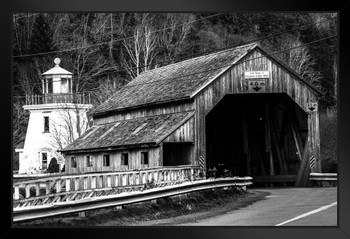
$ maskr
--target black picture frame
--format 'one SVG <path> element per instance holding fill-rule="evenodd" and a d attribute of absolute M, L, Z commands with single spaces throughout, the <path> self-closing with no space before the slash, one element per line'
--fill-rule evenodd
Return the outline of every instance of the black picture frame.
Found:
<path fill-rule="evenodd" d="M 267 238 L 271 239 L 307 238 L 327 239 L 350 238 L 350 146 L 350 128 L 349 97 L 350 81 L 347 76 L 346 71 L 349 64 L 349 56 L 347 29 L 347 22 L 349 22 L 349 0 L 339 1 L 317 1 L 307 0 L 285 1 L 271 0 L 267 1 L 249 0 L 241 1 L 219 0 L 179 0 L 173 1 L 151 0 L 147 1 L 137 0 L 122 1 L 118 0 L 98 0 L 0 0 L 1 50 L 1 91 L 1 104 L 3 111 L 10 115 L 2 117 L 2 153 L 2 191 L 8 192 L 2 201 L 3 210 L 1 214 L 3 218 L 0 233 L 0 238 L 77 238 L 116 237 L 139 238 L 221 238 Z M 338 227 L 143 227 L 127 227 L 107 228 L 99 227 L 77 228 L 13 228 L 11 215 L 12 209 L 12 153 L 12 117 L 11 113 L 12 95 L 11 79 L 12 73 L 11 63 L 12 59 L 11 41 L 12 35 L 11 30 L 12 14 L 16 12 L 68 12 L 84 11 L 107 12 L 113 11 L 128 12 L 138 11 L 153 12 L 191 12 L 195 11 L 216 12 L 276 11 L 330 11 L 339 13 L 339 37 L 340 41 L 339 52 L 339 73 L 338 140 L 338 223 Z"/>

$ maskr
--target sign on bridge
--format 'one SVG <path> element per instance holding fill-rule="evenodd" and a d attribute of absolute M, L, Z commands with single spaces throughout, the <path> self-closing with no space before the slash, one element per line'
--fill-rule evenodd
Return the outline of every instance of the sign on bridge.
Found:
<path fill-rule="evenodd" d="M 310 102 L 308 103 L 307 104 L 307 112 L 314 112 L 318 111 L 318 103 L 316 102 Z"/>
<path fill-rule="evenodd" d="M 244 78 L 246 79 L 248 86 L 248 92 L 251 93 L 264 93 L 266 89 L 266 84 L 267 80 L 269 77 L 269 72 L 267 71 L 245 71 L 244 74 Z"/>

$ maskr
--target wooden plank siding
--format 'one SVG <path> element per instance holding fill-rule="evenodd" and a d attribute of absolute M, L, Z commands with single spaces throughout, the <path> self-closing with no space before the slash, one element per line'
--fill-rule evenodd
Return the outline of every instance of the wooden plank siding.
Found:
<path fill-rule="evenodd" d="M 117 121 L 132 119 L 141 117 L 158 115 L 165 114 L 181 112 L 193 110 L 193 104 L 194 103 L 190 102 L 188 103 L 172 104 L 160 105 L 156 107 L 152 107 L 140 108 L 132 110 L 117 112 L 108 116 L 100 117 L 94 117 L 94 124 L 102 124 L 109 123 Z"/>
<path fill-rule="evenodd" d="M 137 169 L 159 167 L 160 146 L 156 148 L 152 148 L 138 149 L 123 151 L 112 151 L 108 152 L 88 153 L 69 155 L 65 155 L 65 162 L 66 172 L 70 174 L 75 173 L 97 172 L 110 171 L 123 171 Z M 141 165 L 141 152 L 148 152 L 149 161 L 149 165 Z M 128 160 L 129 166 L 121 166 L 121 153 L 129 153 Z M 110 158 L 110 167 L 103 167 L 103 155 L 108 154 Z M 86 158 L 87 154 L 93 157 L 93 163 L 92 167 L 87 167 L 86 162 Z M 76 157 L 77 166 L 74 169 L 71 164 L 71 158 L 72 156 Z"/>
<path fill-rule="evenodd" d="M 208 85 L 195 96 L 195 155 L 195 162 L 201 156 L 206 157 L 205 126 L 205 115 L 227 94 L 241 94 L 248 93 L 248 87 L 243 75 L 245 71 L 270 71 L 270 76 L 266 86 L 266 93 L 285 93 L 289 95 L 302 110 L 306 111 L 308 102 L 317 102 L 316 93 L 308 86 L 298 79 L 281 65 L 273 59 L 262 54 L 258 49 L 254 49 L 236 64 L 221 75 Z M 314 153 L 316 158 L 319 159 L 319 134 L 317 126 L 318 122 L 318 112 L 308 114 L 311 121 L 308 128 L 310 138 L 310 150 Z"/>
<path fill-rule="evenodd" d="M 182 125 L 176 130 L 161 142 L 194 142 L 194 119 L 192 116 L 192 118 Z"/>

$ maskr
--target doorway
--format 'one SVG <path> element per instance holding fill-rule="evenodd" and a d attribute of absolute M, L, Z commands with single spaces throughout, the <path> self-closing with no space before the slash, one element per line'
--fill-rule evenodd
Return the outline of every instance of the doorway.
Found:
<path fill-rule="evenodd" d="M 168 143 L 163 143 L 163 166 L 170 166 L 189 165 L 190 161 L 193 150 L 193 143 L 187 142 L 176 142 L 172 143 L 166 142 Z"/>

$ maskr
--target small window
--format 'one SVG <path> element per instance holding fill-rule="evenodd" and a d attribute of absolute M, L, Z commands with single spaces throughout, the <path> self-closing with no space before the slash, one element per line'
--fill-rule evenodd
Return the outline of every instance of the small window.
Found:
<path fill-rule="evenodd" d="M 148 165 L 149 164 L 148 159 L 148 152 L 141 152 L 141 164 L 144 165 Z"/>
<path fill-rule="evenodd" d="M 48 153 L 44 152 L 42 154 L 42 169 L 46 169 L 47 167 L 47 154 Z"/>
<path fill-rule="evenodd" d="M 105 167 L 109 167 L 110 165 L 110 159 L 109 155 L 103 155 L 103 166 Z"/>
<path fill-rule="evenodd" d="M 76 168 L 77 166 L 76 157 L 71 157 L 71 166 L 72 168 Z"/>
<path fill-rule="evenodd" d="M 67 85 L 68 79 L 66 78 L 61 78 L 61 93 L 67 93 L 67 89 L 68 83 Z"/>
<path fill-rule="evenodd" d="M 53 79 L 47 79 L 48 83 L 48 92 L 46 93 L 53 93 Z"/>
<path fill-rule="evenodd" d="M 72 93 L 71 90 L 72 87 L 71 84 L 72 79 L 68 79 L 68 92 Z"/>
<path fill-rule="evenodd" d="M 86 156 L 86 166 L 88 167 L 92 167 L 93 162 L 92 161 L 92 156 L 88 156 L 90 155 Z"/>
<path fill-rule="evenodd" d="M 128 164 L 128 153 L 122 153 L 121 156 L 121 165 L 123 166 L 127 166 Z"/>
<path fill-rule="evenodd" d="M 50 132 L 49 125 L 49 117 L 48 116 L 44 116 L 44 133 L 46 133 Z"/>

